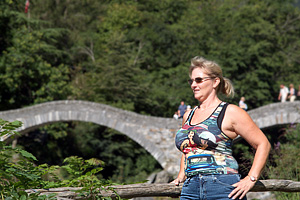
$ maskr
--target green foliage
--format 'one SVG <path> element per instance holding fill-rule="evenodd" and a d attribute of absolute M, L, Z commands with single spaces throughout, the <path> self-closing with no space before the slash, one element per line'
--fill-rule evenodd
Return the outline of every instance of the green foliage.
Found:
<path fill-rule="evenodd" d="M 41 29 L 42 22 L 37 20 L 31 20 L 27 18 L 14 7 L 10 4 L 2 3 L 2 7 L 6 8 L 0 14 L 0 26 L 5 26 L 3 33 L 0 37 L 2 43 L 0 55 L 0 86 L 2 93 L 0 97 L 2 103 L 0 109 L 7 109 L 18 108 L 26 105 L 59 99 L 65 99 L 71 93 L 71 89 L 68 84 L 69 80 L 69 71 L 66 60 L 67 56 L 66 52 L 59 47 L 59 43 L 67 34 L 66 30 L 54 28 L 50 29 Z M 64 64 L 62 61 L 64 58 Z"/>
<path fill-rule="evenodd" d="M 195 41 L 188 48 L 187 52 L 192 52 L 217 61 L 223 67 L 224 75 L 232 80 L 236 89 L 237 97 L 233 100 L 237 103 L 240 96 L 246 96 L 247 101 L 251 108 L 273 102 L 278 94 L 278 83 L 288 81 L 299 82 L 291 77 L 293 73 L 289 73 L 282 75 L 286 69 L 290 72 L 294 72 L 299 71 L 299 66 L 296 61 L 296 49 L 291 50 L 290 47 L 294 45 L 298 46 L 298 39 L 294 38 L 294 31 L 299 31 L 299 26 L 292 20 L 297 18 L 299 11 L 288 2 L 250 1 L 232 1 L 222 2 L 218 1 L 210 1 L 191 4 L 190 12 L 186 13 L 182 18 L 185 29 L 189 30 L 191 41 Z M 292 52 L 292 57 L 282 52 Z M 283 27 L 282 24 L 286 24 L 289 28 Z M 285 43 L 280 42 L 285 38 Z M 286 19 L 287 14 L 290 18 Z"/>
<path fill-rule="evenodd" d="M 20 127 L 21 127 L 22 123 L 19 121 L 17 121 L 9 122 L 2 119 L 0 119 L 0 137 L 5 137 L 7 135 L 14 135 L 18 133 L 14 130 L 16 129 Z"/>
<path fill-rule="evenodd" d="M 108 185 L 108 183 L 107 182 L 99 180 L 96 175 L 97 174 L 104 169 L 100 166 L 103 166 L 104 164 L 101 160 L 95 159 L 84 160 L 81 158 L 74 156 L 67 158 L 63 162 L 68 164 L 61 167 L 64 169 L 68 172 L 69 176 L 69 179 L 63 181 L 64 185 L 66 185 L 72 187 L 82 187 L 82 189 L 78 190 L 78 196 L 87 198 L 92 199 L 102 199 L 104 198 L 99 195 L 99 189 L 106 189 L 103 187 Z"/>
<path fill-rule="evenodd" d="M 275 177 L 283 179 L 288 179 L 298 181 L 300 181 L 300 164 L 297 158 L 296 160 L 294 159 L 300 155 L 300 126 L 298 125 L 293 128 L 289 128 L 284 135 L 284 138 L 280 138 L 281 142 L 280 149 L 277 150 L 274 157 L 276 165 L 276 169 L 271 167 L 271 174 L 272 174 L 271 178 L 275 178 Z"/>
<path fill-rule="evenodd" d="M 272 153 L 274 161 L 273 159 L 274 164 L 268 167 L 268 174 L 271 179 L 282 179 L 287 180 L 300 181 L 300 163 L 299 159 L 295 159 L 300 156 L 300 125 L 293 125 L 292 127 L 288 128 L 284 134 L 284 136 L 280 138 L 280 145 L 279 149 L 274 149 Z M 280 200 L 289 199 L 294 200 L 299 199 L 300 193 L 275 192 L 276 196 L 276 199 Z"/>
<path fill-rule="evenodd" d="M 1 81 L 1 87 L 5 92 L 2 97 L 3 107 L 8 108 L 6 107 L 12 108 L 21 107 L 21 105 L 26 105 L 64 98 L 69 91 L 67 84 L 68 82 L 68 69 L 65 65 L 60 64 L 56 67 L 47 62 L 43 57 L 51 58 L 51 56 L 58 56 L 59 52 L 55 52 L 49 44 L 46 44 L 42 41 L 45 36 L 43 32 L 38 31 L 28 32 L 27 28 L 23 27 L 13 36 L 12 45 L 2 52 L 3 54 L 0 59 Z"/>
<path fill-rule="evenodd" d="M 46 1 L 38 0 L 31 3 L 30 18 L 22 13 L 23 9 L 20 4 L 7 1 L 1 3 L 0 27 L 2 27 L 0 40 L 1 44 L 0 70 L 3 75 L 1 85 L 3 109 L 69 97 L 103 103 L 150 115 L 171 117 L 182 99 L 192 105 L 197 104 L 186 82 L 188 76 L 187 71 L 190 59 L 196 55 L 200 55 L 215 60 L 223 66 L 225 76 L 232 80 L 236 89 L 237 97 L 229 101 L 238 102 L 239 96 L 245 96 L 250 109 L 276 101 L 279 83 L 290 83 L 299 84 L 297 77 L 300 43 L 298 36 L 300 28 L 298 21 L 299 9 L 293 5 L 294 1 L 244 1 L 230 0 L 225 2 L 217 0 L 209 1 L 176 0 L 158 1 L 101 1 L 89 0 L 70 3 L 66 0 L 56 1 Z M 71 83 L 75 91 L 72 95 Z"/>
<path fill-rule="evenodd" d="M 37 159 L 30 153 L 23 150 L 14 149 L 10 146 L 6 146 L 1 140 L 0 142 L 0 193 L 1 199 L 27 199 L 27 193 L 24 192 L 24 189 L 33 188 L 40 186 L 41 182 L 40 176 L 41 172 L 35 168 L 32 162 L 29 162 Z M 18 121 L 10 122 L 0 119 L 0 132 L 1 137 L 7 135 L 7 134 L 12 135 L 16 134 L 15 129 L 21 127 L 22 123 Z M 17 155 L 19 155 L 17 160 L 13 158 Z"/>
<path fill-rule="evenodd" d="M 127 105 L 127 109 L 158 116 L 171 116 L 181 100 L 196 104 L 186 83 L 188 63 L 193 56 L 200 55 L 218 61 L 224 67 L 224 75 L 233 81 L 238 95 L 233 101 L 237 102 L 241 95 L 246 96 L 250 108 L 266 104 L 275 101 L 278 93 L 278 86 L 280 82 L 297 81 L 293 75 L 299 70 L 299 66 L 296 62 L 299 52 L 297 35 L 300 27 L 296 24 L 298 12 L 289 2 L 274 2 L 266 1 L 262 2 L 252 1 L 246 3 L 232 0 L 225 3 L 218 1 L 199 2 L 187 1 L 165 1 L 161 2 L 153 1 L 126 4 L 118 3 L 107 4 L 107 17 L 102 17 L 102 23 L 97 26 L 99 30 L 95 39 L 95 49 L 99 49 L 101 53 L 95 63 L 101 62 L 99 69 L 95 75 L 95 67 L 91 76 L 86 79 L 85 88 L 81 87 L 81 95 L 88 88 L 89 99 L 96 97 L 94 101 L 108 103 L 113 105 L 121 99 L 123 104 Z M 138 91 L 136 86 L 147 93 Z M 132 91 L 131 96 L 127 91 Z M 135 59 L 132 66 L 132 58 Z M 92 93 L 90 89 L 97 92 Z M 283 28 L 282 24 L 287 24 Z M 124 79 L 125 75 L 129 79 Z M 286 19 L 287 14 L 290 18 Z M 97 84 L 93 84 L 98 80 Z"/>
<path fill-rule="evenodd" d="M 97 178 L 98 173 L 103 170 L 103 161 L 93 158 L 86 160 L 76 156 L 73 156 L 65 159 L 63 167 L 55 166 L 48 166 L 47 164 L 43 164 L 36 166 L 33 161 L 37 161 L 36 157 L 27 151 L 5 145 L 4 142 L 0 141 L 0 198 L 4 200 L 34 199 L 56 199 L 55 194 L 49 195 L 39 195 L 39 193 L 27 194 L 25 190 L 28 189 L 36 189 L 43 188 L 43 189 L 59 187 L 81 187 L 83 188 L 77 191 L 78 196 L 93 199 L 104 199 L 99 193 L 99 189 L 106 189 L 104 187 L 112 183 L 111 182 L 103 181 Z M 22 123 L 19 121 L 10 122 L 0 119 L 0 137 L 4 136 L 8 134 L 12 135 L 16 134 L 15 129 L 21 127 Z M 65 170 L 69 177 L 62 180 L 57 175 L 58 170 Z M 121 198 L 117 195 L 119 200 Z"/>
<path fill-rule="evenodd" d="M 44 79 L 48 84 L 41 83 L 24 87 L 19 90 L 11 91 L 5 88 L 1 91 L 9 91 L 3 100 L 12 105 L 16 98 L 11 96 L 18 93 L 29 96 L 32 100 L 13 105 L 18 106 L 57 99 L 63 99 L 69 95 L 73 98 L 99 102 L 145 114 L 158 116 L 171 117 L 182 99 L 192 105 L 197 104 L 186 81 L 188 77 L 187 69 L 191 58 L 197 54 L 217 61 L 224 68 L 224 75 L 232 80 L 236 89 L 237 97 L 232 100 L 223 99 L 227 101 L 238 102 L 240 96 L 245 96 L 250 109 L 276 101 L 279 83 L 290 83 L 299 84 L 297 78 L 300 43 L 298 37 L 300 28 L 298 21 L 299 10 L 294 6 L 293 1 L 244 1 L 230 0 L 225 2 L 216 0 L 212 1 L 171 0 L 163 1 L 98 1 L 92 0 L 86 1 L 70 2 L 65 0 L 57 1 L 45 1 L 37 0 L 31 4 L 30 10 L 32 18 L 28 20 L 24 15 L 16 14 L 21 8 L 7 2 L 3 4 L 5 12 L 2 25 L 8 20 L 12 25 L 2 33 L 10 37 L 3 39 L 4 50 L 8 49 L 14 40 L 21 41 L 28 45 L 22 48 L 31 50 L 34 46 L 24 30 L 29 29 L 37 45 L 41 46 L 39 51 L 33 49 L 28 52 L 28 57 L 20 55 L 21 60 L 33 60 L 25 64 L 31 66 L 35 63 L 47 61 L 41 64 L 43 71 L 51 66 L 43 66 L 49 64 L 61 72 L 52 77 Z M 9 75 L 9 72 L 3 71 L 6 80 L 2 87 L 14 83 L 14 87 L 22 85 L 19 77 L 20 73 L 18 69 L 15 76 Z M 21 24 L 25 29 L 21 32 L 24 37 L 17 36 L 14 29 L 19 28 Z M 13 71 L 18 65 L 9 59 L 2 62 L 13 64 Z M 71 87 L 68 81 L 72 81 L 74 95 L 70 93 Z M 71 71 L 65 69 L 68 64 L 72 66 Z M 42 23 L 32 19 L 44 20 L 48 23 Z M 26 70 L 21 73 L 25 75 L 31 73 Z M 39 82 L 35 79 L 26 79 L 32 82 Z M 7 8 L 13 8 L 14 12 L 9 12 Z M 17 22 L 11 20 L 18 15 Z M 34 76 L 38 77 L 40 72 L 36 72 Z"/>

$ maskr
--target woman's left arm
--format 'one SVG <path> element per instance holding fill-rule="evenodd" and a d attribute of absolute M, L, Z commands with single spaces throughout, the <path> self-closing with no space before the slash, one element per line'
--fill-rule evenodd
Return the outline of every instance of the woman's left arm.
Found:
<path fill-rule="evenodd" d="M 254 122 L 251 118 L 247 112 L 237 106 L 233 105 L 229 105 L 226 114 L 230 123 L 231 131 L 244 138 L 256 151 L 252 165 L 250 170 L 247 176 L 239 182 L 232 186 L 237 187 L 230 193 L 229 197 L 236 199 L 238 196 L 241 200 L 250 189 L 254 186 L 262 171 L 266 164 L 271 146 L 268 140 L 264 134 Z"/>

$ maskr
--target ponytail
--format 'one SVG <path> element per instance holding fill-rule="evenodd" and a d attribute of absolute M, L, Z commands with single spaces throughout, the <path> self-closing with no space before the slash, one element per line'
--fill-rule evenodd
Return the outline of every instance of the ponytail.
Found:
<path fill-rule="evenodd" d="M 233 97 L 235 92 L 234 93 L 234 88 L 232 83 L 231 82 L 228 78 L 223 77 L 222 80 L 223 78 L 222 85 L 220 82 L 219 89 L 220 87 L 219 91 L 224 94 L 228 97 Z M 217 91 L 218 93 L 218 90 Z"/>

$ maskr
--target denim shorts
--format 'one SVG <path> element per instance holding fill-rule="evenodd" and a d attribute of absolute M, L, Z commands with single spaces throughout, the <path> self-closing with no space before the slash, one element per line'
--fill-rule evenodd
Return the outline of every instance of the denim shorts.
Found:
<path fill-rule="evenodd" d="M 181 193 L 180 200 L 230 200 L 232 199 L 227 197 L 235 187 L 231 185 L 240 181 L 240 175 L 238 174 L 228 174 L 222 175 L 224 174 L 216 175 L 203 175 L 199 174 L 187 178 L 184 183 L 182 189 Z M 242 199 L 246 200 L 246 196 Z"/>

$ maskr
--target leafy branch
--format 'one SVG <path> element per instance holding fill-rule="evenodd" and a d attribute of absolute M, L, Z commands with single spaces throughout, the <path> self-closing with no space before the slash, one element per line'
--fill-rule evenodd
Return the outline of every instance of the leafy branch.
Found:
<path fill-rule="evenodd" d="M 105 187 L 112 183 L 98 179 L 97 174 L 103 169 L 104 163 L 103 161 L 93 158 L 86 160 L 76 156 L 72 156 L 65 159 L 63 166 L 50 166 L 46 164 L 42 164 L 37 166 L 33 163 L 37 160 L 35 156 L 29 152 L 18 148 L 14 148 L 10 145 L 6 145 L 3 141 L 0 141 L 0 199 L 3 200 L 13 199 L 11 200 L 28 199 L 56 199 L 55 194 L 47 195 L 42 195 L 38 192 L 29 194 L 24 190 L 33 189 L 65 187 L 81 187 L 81 189 L 76 192 L 79 197 L 93 199 L 105 199 L 100 194 L 99 196 L 101 190 L 106 190 Z M 22 126 L 22 122 L 18 121 L 10 122 L 0 119 L 0 135 L 1 137 L 8 134 L 12 135 L 19 134 L 15 130 Z M 58 172 L 63 170 L 67 171 L 68 176 L 64 179 L 59 177 Z M 16 160 L 14 159 L 14 155 L 18 155 Z"/>

